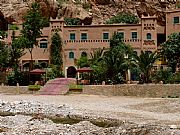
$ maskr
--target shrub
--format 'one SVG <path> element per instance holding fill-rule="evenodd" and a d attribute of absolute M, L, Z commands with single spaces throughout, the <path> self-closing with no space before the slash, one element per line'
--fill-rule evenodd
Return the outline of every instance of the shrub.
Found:
<path fill-rule="evenodd" d="M 74 25 L 80 25 L 81 24 L 81 20 L 78 18 L 64 18 L 65 24 L 67 25 L 71 25 L 69 26 Z"/>
<path fill-rule="evenodd" d="M 106 20 L 106 24 L 123 23 L 132 24 L 136 24 L 139 23 L 139 18 L 136 16 L 130 13 L 122 13 L 124 12 L 120 13 L 115 16 L 111 18 L 107 21 Z"/>
<path fill-rule="evenodd" d="M 180 83 L 180 73 L 176 73 L 173 78 L 173 81 L 176 83 Z"/>
<path fill-rule="evenodd" d="M 156 82 L 154 83 L 160 83 L 158 82 L 163 81 L 163 83 L 166 83 L 164 84 L 168 83 L 172 83 L 173 79 L 173 74 L 171 70 L 172 69 L 165 69 L 167 70 L 160 69 L 160 70 L 155 72 L 152 77 L 152 80 Z"/>
<path fill-rule="evenodd" d="M 82 4 L 83 8 L 88 11 L 90 11 L 88 10 L 92 8 L 92 5 L 90 3 L 86 2 Z"/>
<path fill-rule="evenodd" d="M 69 85 L 69 89 L 81 89 L 82 91 L 83 87 L 82 85 L 78 85 L 72 84 L 74 85 Z"/>
<path fill-rule="evenodd" d="M 7 77 L 8 85 L 12 86 L 16 86 L 17 84 L 18 83 L 20 84 L 18 85 L 23 85 L 23 83 L 24 79 L 25 81 L 24 76 L 21 72 L 13 72 L 12 74 Z"/>
<path fill-rule="evenodd" d="M 28 90 L 35 91 L 36 91 L 40 90 L 41 86 L 42 85 L 28 85 Z"/>

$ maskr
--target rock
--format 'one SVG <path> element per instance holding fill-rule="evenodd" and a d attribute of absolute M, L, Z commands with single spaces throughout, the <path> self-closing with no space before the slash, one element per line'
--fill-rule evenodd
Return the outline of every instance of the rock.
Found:
<path fill-rule="evenodd" d="M 69 0 L 66 2 L 62 3 L 58 3 L 58 1 L 54 0 L 0 0 L 0 10 L 2 13 L 6 21 L 4 22 L 0 21 L 0 25 L 3 29 L 7 30 L 7 22 L 12 23 L 10 22 L 17 21 L 22 21 L 24 16 L 29 8 L 32 2 L 37 1 L 39 4 L 40 2 L 42 14 L 48 18 L 51 17 L 56 18 L 57 16 L 60 17 L 62 16 L 67 17 L 77 18 L 81 19 L 83 23 L 88 25 L 92 23 L 93 24 L 101 24 L 113 16 L 114 16 L 121 12 L 128 12 L 132 13 L 141 17 L 142 13 L 144 15 L 157 15 L 157 19 L 159 24 L 162 25 L 165 23 L 165 14 L 164 10 L 167 8 L 168 9 L 173 9 L 178 1 L 177 2 L 173 1 L 161 2 L 163 1 L 155 1 L 145 0 L 135 1 L 113 0 L 81 0 L 81 2 L 78 2 L 74 0 Z"/>
<path fill-rule="evenodd" d="M 170 128 L 173 129 L 177 129 L 179 127 L 176 125 L 170 125 Z"/>
<path fill-rule="evenodd" d="M 64 105 L 44 104 L 39 102 L 33 101 L 21 101 L 7 102 L 0 100 L 0 104 L 4 104 L 5 105 L 1 106 L 0 111 L 7 111 L 7 108 L 11 110 L 11 111 L 15 113 L 18 111 L 22 112 L 20 113 L 29 114 L 34 113 L 36 114 L 30 116 L 20 115 L 1 117 L 0 115 L 0 132 L 2 132 L 5 134 L 28 135 L 32 135 L 36 134 L 47 135 L 59 134 L 68 135 L 90 135 L 94 134 L 99 135 L 139 135 L 141 134 L 146 135 L 144 134 L 153 135 L 179 135 L 180 133 L 177 126 L 175 125 L 171 125 L 168 127 L 161 125 L 140 124 L 136 124 L 128 123 L 127 121 L 113 127 L 103 128 L 105 127 L 99 127 L 93 124 L 89 121 L 87 120 L 81 121 L 78 123 L 72 125 L 68 124 L 55 123 L 51 120 L 43 116 L 54 116 L 71 115 L 72 118 L 76 118 L 77 112 L 76 114 L 75 109 L 68 107 L 68 105 Z M 86 117 L 84 113 L 82 113 L 78 115 L 80 115 L 83 117 L 89 118 L 87 115 Z M 95 117 L 94 120 L 98 120 L 98 116 L 97 119 Z M 1 130 L 1 129 L 5 129 L 6 130 Z"/>

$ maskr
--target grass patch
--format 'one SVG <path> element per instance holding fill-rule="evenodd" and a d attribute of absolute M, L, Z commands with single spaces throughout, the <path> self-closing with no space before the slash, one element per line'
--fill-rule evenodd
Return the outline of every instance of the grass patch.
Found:
<path fill-rule="evenodd" d="M 81 89 L 82 90 L 83 89 L 83 85 L 69 85 L 69 89 Z"/>
<path fill-rule="evenodd" d="M 42 85 L 28 85 L 28 90 L 32 91 L 36 91 L 40 90 L 41 86 Z"/>

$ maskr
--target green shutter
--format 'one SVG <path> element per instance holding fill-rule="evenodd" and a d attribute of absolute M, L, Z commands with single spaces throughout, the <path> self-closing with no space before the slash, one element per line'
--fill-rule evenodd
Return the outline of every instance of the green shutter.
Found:
<path fill-rule="evenodd" d="M 174 24 L 178 24 L 179 22 L 179 17 L 174 17 Z"/>
<path fill-rule="evenodd" d="M 70 40 L 75 40 L 75 33 L 70 33 Z"/>
<path fill-rule="evenodd" d="M 103 40 L 108 40 L 109 38 L 109 33 L 103 33 Z"/>
<path fill-rule="evenodd" d="M 81 33 L 81 40 L 87 40 L 87 33 Z"/>

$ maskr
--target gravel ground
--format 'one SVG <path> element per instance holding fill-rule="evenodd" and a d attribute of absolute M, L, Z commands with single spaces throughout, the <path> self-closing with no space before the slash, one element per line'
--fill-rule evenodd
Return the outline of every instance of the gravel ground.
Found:
<path fill-rule="evenodd" d="M 176 125 L 180 128 L 180 99 L 153 98 L 119 97 L 108 97 L 104 96 L 86 95 L 78 95 L 56 96 L 34 95 L 0 95 L 0 99 L 6 101 L 18 101 L 22 100 L 29 101 L 37 101 L 43 103 L 50 103 L 55 105 L 64 104 L 71 108 L 80 114 L 88 116 L 100 117 L 118 119 L 125 121 L 127 121 L 139 124 L 149 124 L 147 123 L 153 124 Z"/>

